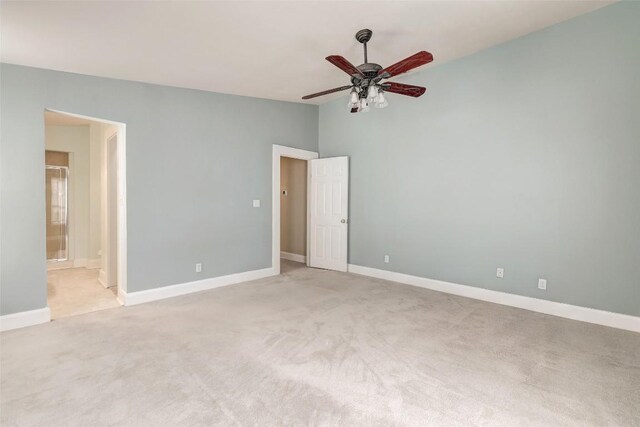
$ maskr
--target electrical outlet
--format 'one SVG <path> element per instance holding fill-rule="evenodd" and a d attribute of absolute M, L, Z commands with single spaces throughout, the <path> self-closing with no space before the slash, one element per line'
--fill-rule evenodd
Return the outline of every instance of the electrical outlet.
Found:
<path fill-rule="evenodd" d="M 256 208 L 260 207 L 260 200 L 253 200 L 253 207 Z"/>
<path fill-rule="evenodd" d="M 546 290 L 547 286 L 547 281 L 548 280 L 539 278 L 538 281 L 538 288 L 542 290 Z"/>
<path fill-rule="evenodd" d="M 384 261 L 385 263 L 389 263 L 390 259 L 389 255 L 385 255 L 384 257 Z"/>
<path fill-rule="evenodd" d="M 198 273 L 202 272 L 202 264 L 200 263 L 196 263 L 195 267 L 195 271 Z"/>
<path fill-rule="evenodd" d="M 496 275 L 497 278 L 504 278 L 504 268 L 497 268 Z"/>

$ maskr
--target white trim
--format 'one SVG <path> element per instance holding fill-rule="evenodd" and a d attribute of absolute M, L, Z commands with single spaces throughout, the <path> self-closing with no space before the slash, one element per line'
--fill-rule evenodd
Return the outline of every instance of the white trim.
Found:
<path fill-rule="evenodd" d="M 515 307 L 532 311 L 600 325 L 623 329 L 640 333 L 640 317 L 611 312 L 518 295 L 471 286 L 452 283 L 362 266 L 349 264 L 348 268 L 349 272 L 433 290 L 494 303 Z"/>
<path fill-rule="evenodd" d="M 119 289 L 118 294 L 119 299 L 123 305 L 128 306 L 149 302 L 212 289 L 220 287 L 263 278 L 275 275 L 273 268 L 267 268 L 263 269 L 210 278 L 191 282 L 161 287 L 147 290 L 128 293 Z"/>
<path fill-rule="evenodd" d="M 121 306 L 126 306 L 125 302 L 126 302 L 127 293 L 122 290 L 123 289 L 118 288 L 116 298 L 118 302 L 119 302 Z"/>
<path fill-rule="evenodd" d="M 87 259 L 74 259 L 73 262 L 73 268 L 77 268 L 86 267 L 87 265 Z"/>
<path fill-rule="evenodd" d="M 64 260 L 66 261 L 47 261 L 47 269 L 48 271 L 53 270 L 57 270 L 64 269 L 73 268 L 73 261 L 69 260 Z"/>
<path fill-rule="evenodd" d="M 117 147 L 117 161 L 118 201 L 117 238 L 117 266 L 118 276 L 117 280 L 118 292 L 126 293 L 127 289 L 127 214 L 126 202 L 127 198 L 126 174 L 127 170 L 126 165 L 126 125 L 121 123 L 118 128 Z"/>
<path fill-rule="evenodd" d="M 91 259 L 87 260 L 86 267 L 88 269 L 97 269 L 101 267 L 101 259 L 99 258 L 95 259 Z"/>
<path fill-rule="evenodd" d="M 65 115 L 74 117 L 91 121 L 94 121 L 108 124 L 119 125 L 123 125 L 124 123 L 101 118 L 83 115 L 69 112 L 65 111 L 52 109 L 51 108 L 47 108 L 44 110 Z"/>
<path fill-rule="evenodd" d="M 29 326 L 50 322 L 51 318 L 51 315 L 49 307 L 39 309 L 26 311 L 0 316 L 0 331 L 6 331 Z"/>
<path fill-rule="evenodd" d="M 98 275 L 98 282 L 103 286 L 106 288 L 108 288 L 106 276 L 106 271 L 105 273 L 104 269 L 100 268 Z"/>
<path fill-rule="evenodd" d="M 104 144 L 105 180 L 105 185 L 101 188 L 105 193 L 102 198 L 105 201 L 104 214 L 106 237 L 103 247 L 105 248 L 104 255 L 104 269 L 107 279 L 103 281 L 110 287 L 118 284 L 118 247 L 113 243 L 118 241 L 118 200 L 117 195 L 120 191 L 117 177 L 119 173 L 118 168 L 118 127 L 115 131 L 105 138 Z M 116 162 L 115 171 L 112 167 L 112 160 Z M 113 180 L 115 176 L 115 187 Z M 115 249 L 115 256 L 112 255 Z M 115 215 L 111 214 L 115 211 Z"/>
<path fill-rule="evenodd" d="M 280 258 L 292 261 L 306 264 L 306 256 L 304 255 L 297 254 L 281 251 L 280 254 Z"/>
<path fill-rule="evenodd" d="M 272 171 L 272 267 L 275 275 L 280 274 L 280 177 L 280 157 L 287 157 L 304 160 L 310 160 L 317 159 L 319 155 L 315 152 L 284 146 L 273 144 Z M 307 219 L 307 245 L 309 241 L 309 228 Z M 307 216 L 310 215 L 307 208 Z M 307 191 L 307 200 L 308 198 L 308 189 Z"/>

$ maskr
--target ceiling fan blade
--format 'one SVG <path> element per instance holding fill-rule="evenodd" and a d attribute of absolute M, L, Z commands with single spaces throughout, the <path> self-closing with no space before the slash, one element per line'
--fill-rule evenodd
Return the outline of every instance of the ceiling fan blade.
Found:
<path fill-rule="evenodd" d="M 358 108 L 356 107 L 353 108 L 352 107 L 350 112 L 353 113 L 358 113 Z"/>
<path fill-rule="evenodd" d="M 338 55 L 327 56 L 325 59 L 345 72 L 350 75 L 357 75 L 364 78 L 364 74 L 359 70 L 356 67 L 343 57 Z"/>
<path fill-rule="evenodd" d="M 421 51 L 405 59 L 394 64 L 379 71 L 378 75 L 387 78 L 395 76 L 406 72 L 410 70 L 433 61 L 433 57 L 431 53 L 425 51 Z"/>
<path fill-rule="evenodd" d="M 426 88 L 418 86 L 404 84 L 392 82 L 386 82 L 381 85 L 384 91 L 389 92 L 395 93 L 403 95 L 415 97 L 419 97 L 425 93 Z"/>
<path fill-rule="evenodd" d="M 348 89 L 350 89 L 353 87 L 350 85 L 348 86 L 344 86 L 337 88 L 327 90 L 302 97 L 303 100 L 310 99 L 316 97 L 321 96 L 332 93 L 337 92 Z"/>

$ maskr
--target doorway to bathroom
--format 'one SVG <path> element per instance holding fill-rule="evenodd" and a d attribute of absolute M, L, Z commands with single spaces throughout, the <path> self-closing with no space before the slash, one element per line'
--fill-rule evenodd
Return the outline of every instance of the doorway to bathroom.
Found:
<path fill-rule="evenodd" d="M 121 306 L 119 295 L 124 291 L 126 283 L 120 283 L 120 241 L 127 234 L 120 235 L 119 230 L 121 219 L 119 209 L 124 202 L 123 190 L 120 186 L 124 154 L 119 139 L 124 137 L 124 126 L 91 118 L 53 111 L 45 111 L 45 180 L 47 283 L 48 305 L 53 319 Z"/>

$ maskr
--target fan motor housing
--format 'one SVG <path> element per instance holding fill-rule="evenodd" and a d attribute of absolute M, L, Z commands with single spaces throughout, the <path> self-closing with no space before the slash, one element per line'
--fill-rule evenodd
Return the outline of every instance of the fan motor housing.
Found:
<path fill-rule="evenodd" d="M 372 63 L 367 63 L 357 66 L 356 68 L 361 71 L 364 77 L 357 75 L 353 75 L 351 79 L 352 84 L 357 87 L 364 88 L 374 85 L 380 81 L 382 77 L 378 75 L 379 71 L 383 68 L 378 64 Z"/>
<path fill-rule="evenodd" d="M 379 71 L 382 70 L 382 66 L 378 64 L 372 63 L 367 63 L 359 65 L 355 68 L 357 68 L 364 74 L 366 78 L 373 78 L 377 76 Z"/>

